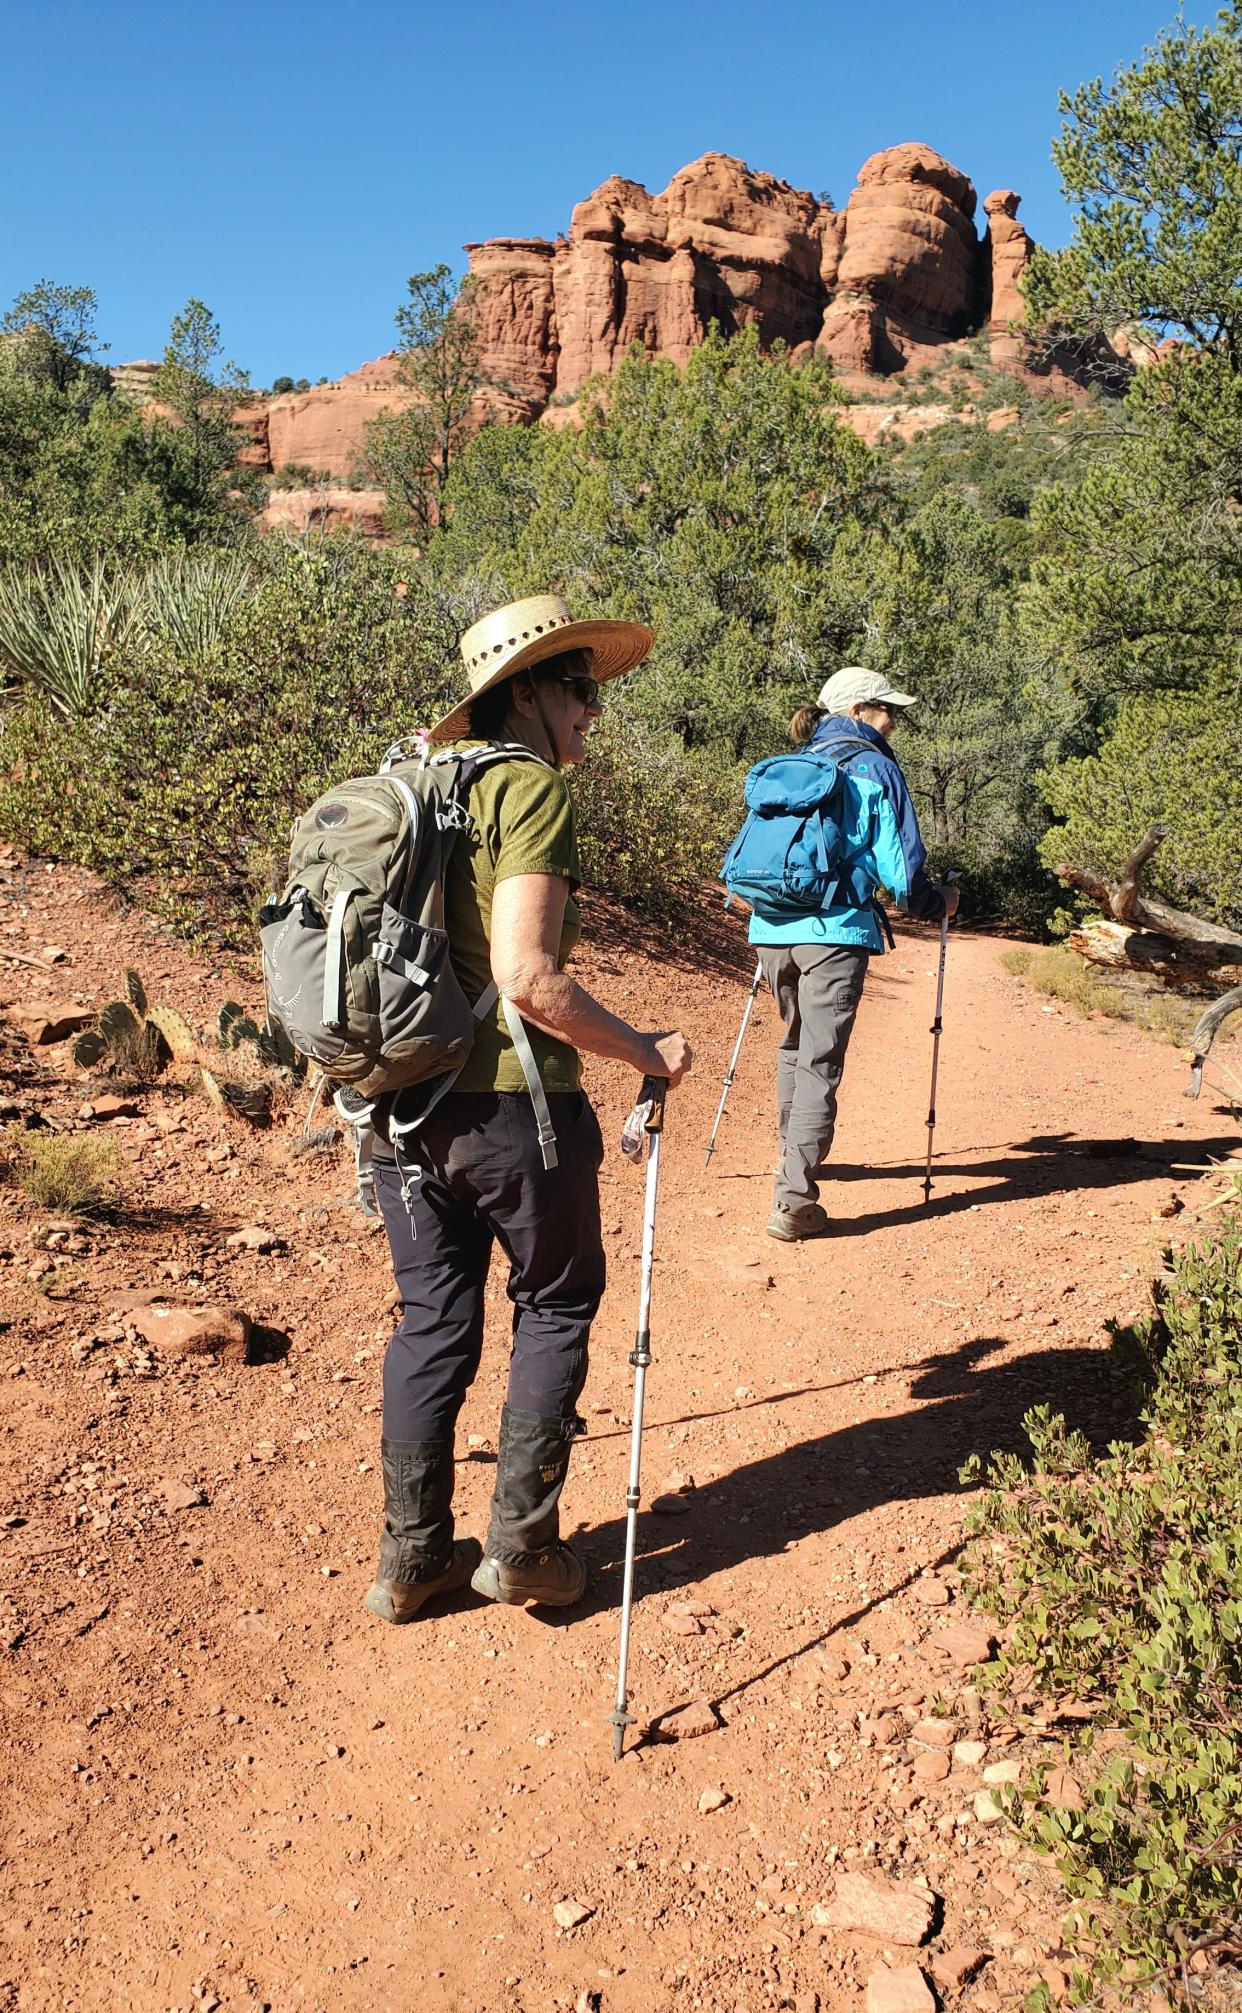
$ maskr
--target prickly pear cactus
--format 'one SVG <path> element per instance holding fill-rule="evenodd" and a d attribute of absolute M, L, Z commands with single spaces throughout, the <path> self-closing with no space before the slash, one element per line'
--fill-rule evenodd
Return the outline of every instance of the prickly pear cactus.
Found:
<path fill-rule="evenodd" d="M 283 1026 L 277 1020 L 268 1022 L 266 1039 L 269 1044 L 277 1066 L 300 1077 L 305 1075 L 307 1061 L 298 1054 Z"/>
<path fill-rule="evenodd" d="M 98 1021 L 99 1032 L 107 1047 L 114 1051 L 126 1043 L 133 1043 L 139 1038 L 141 1025 L 130 1004 L 119 1000 L 110 1003 L 101 1010 Z"/>
<path fill-rule="evenodd" d="M 126 972 L 126 998 L 110 1002 L 101 1011 L 95 1028 L 84 1031 L 75 1042 L 73 1055 L 80 1067 L 91 1069 L 101 1066 L 124 1073 L 136 1073 L 142 1078 L 159 1073 L 177 1052 L 156 1015 L 151 1012 L 142 980 L 135 969 Z"/>
<path fill-rule="evenodd" d="M 236 1046 L 233 1030 L 240 1023 L 244 1022 L 247 1017 L 244 1009 L 237 1001 L 228 1001 L 220 1008 L 217 1018 L 217 1032 L 221 1045 L 227 1049 Z"/>
<path fill-rule="evenodd" d="M 87 1029 L 79 1035 L 74 1043 L 72 1052 L 75 1063 L 80 1067 L 88 1070 L 94 1068 L 105 1059 L 108 1053 L 108 1044 L 100 1029 Z"/>
<path fill-rule="evenodd" d="M 284 1030 L 276 1022 L 262 1028 L 236 1001 L 229 1001 L 220 1009 L 217 1025 L 220 1043 L 225 1050 L 237 1051 L 244 1042 L 253 1048 L 261 1063 L 268 1069 L 287 1073 L 300 1081 L 305 1073 L 305 1062 L 298 1055 Z"/>
<path fill-rule="evenodd" d="M 148 1023 L 156 1028 L 166 1044 L 174 1060 L 192 1062 L 198 1058 L 199 1044 L 190 1027 L 181 1014 L 174 1008 L 158 1004 L 147 1009 Z"/>

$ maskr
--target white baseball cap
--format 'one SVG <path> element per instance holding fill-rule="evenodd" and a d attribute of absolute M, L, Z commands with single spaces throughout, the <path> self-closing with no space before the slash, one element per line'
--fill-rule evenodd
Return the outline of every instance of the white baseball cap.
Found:
<path fill-rule="evenodd" d="M 830 714 L 844 715 L 856 704 L 885 705 L 891 707 L 905 707 L 918 703 L 914 696 L 897 690 L 885 674 L 877 673 L 860 666 L 847 666 L 834 673 L 826 682 L 818 694 L 817 704 L 820 710 Z"/>

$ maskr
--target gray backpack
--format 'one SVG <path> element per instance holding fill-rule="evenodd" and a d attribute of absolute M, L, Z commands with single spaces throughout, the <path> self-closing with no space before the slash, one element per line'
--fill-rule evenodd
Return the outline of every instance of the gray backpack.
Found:
<path fill-rule="evenodd" d="M 467 1001 L 450 960 L 444 910 L 444 875 L 456 836 L 470 825 L 467 798 L 475 776 L 497 762 L 541 759 L 521 744 L 490 744 L 474 751 L 406 761 L 399 742 L 375 775 L 347 780 L 321 796 L 294 825 L 287 885 L 260 910 L 259 927 L 269 1018 L 279 1021 L 297 1050 L 319 1065 L 327 1078 L 369 1100 L 418 1084 L 429 1094 L 418 1101 L 420 1120 L 452 1082 L 469 1055 L 478 1022 L 495 1006 L 499 994 L 493 983 L 473 1005 Z M 501 1003 L 536 1108 L 545 1167 L 557 1164 L 550 1115 L 526 1029 L 508 1000 Z"/>

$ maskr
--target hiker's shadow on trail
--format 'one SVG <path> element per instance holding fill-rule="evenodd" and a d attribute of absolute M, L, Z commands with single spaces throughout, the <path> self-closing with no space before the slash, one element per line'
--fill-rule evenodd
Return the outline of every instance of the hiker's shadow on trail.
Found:
<path fill-rule="evenodd" d="M 1078 1137 L 1065 1133 L 1036 1135 L 986 1150 L 996 1157 L 969 1159 L 940 1154 L 933 1157 L 933 1192 L 930 1202 L 916 1200 L 851 1216 L 834 1208 L 830 1192 L 822 1196 L 833 1219 L 833 1240 L 893 1225 L 945 1217 L 1010 1201 L 1077 1191 L 1093 1192 L 1207 1170 L 1211 1160 L 1237 1150 L 1237 1133 L 1176 1141 Z M 854 1164 L 833 1159 L 814 1170 L 824 1183 L 916 1179 L 921 1188 L 925 1173 L 925 1159 Z M 719 1181 L 771 1181 L 771 1170 L 767 1166 L 719 1173 Z M 936 1185 L 959 1177 L 982 1184 L 950 1195 L 936 1194 Z"/>
<path fill-rule="evenodd" d="M 1166 1181 L 1175 1173 L 1205 1171 L 1213 1158 L 1236 1148 L 1236 1135 L 1185 1140 L 1090 1139 L 1057 1132 L 1014 1142 L 996 1158 L 983 1160 L 933 1159 L 933 1192 L 929 1203 L 919 1199 L 854 1215 L 832 1211 L 834 1240 L 906 1223 L 941 1218 L 1010 1201 L 1077 1192 L 1096 1192 L 1144 1181 Z M 925 1162 L 912 1160 L 871 1165 L 831 1162 L 819 1171 L 827 1180 L 849 1183 L 870 1180 L 924 1180 Z M 959 1176 L 981 1184 L 952 1194 L 936 1194 L 934 1185 Z"/>
<path fill-rule="evenodd" d="M 783 1553 L 809 1538 L 880 1506 L 959 1492 L 959 1467 L 973 1453 L 1030 1452 L 1021 1421 L 1035 1405 L 1047 1404 L 1096 1445 L 1133 1438 L 1139 1416 L 1134 1378 L 1116 1356 L 1093 1347 L 1067 1347 L 991 1364 L 988 1360 L 1008 1346 L 1001 1338 L 978 1338 L 928 1358 L 913 1373 L 910 1395 L 918 1408 L 865 1419 L 764 1455 L 695 1489 L 680 1519 L 641 1512 L 636 1587 L 639 1596 Z M 626 1521 L 620 1516 L 583 1532 L 581 1543 L 593 1572 L 587 1611 L 607 1610 L 618 1601 Z"/>

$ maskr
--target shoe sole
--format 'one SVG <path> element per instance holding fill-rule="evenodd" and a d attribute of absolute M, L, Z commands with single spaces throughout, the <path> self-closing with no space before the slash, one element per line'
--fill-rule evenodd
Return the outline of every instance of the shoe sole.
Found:
<path fill-rule="evenodd" d="M 827 1236 L 831 1228 L 830 1224 L 825 1223 L 805 1230 L 787 1230 L 774 1228 L 770 1225 L 765 1225 L 765 1233 L 775 1241 L 788 1242 L 808 1241 Z"/>
<path fill-rule="evenodd" d="M 517 1589 L 506 1590 L 501 1586 L 498 1568 L 493 1561 L 484 1560 L 471 1577 L 470 1584 L 474 1591 L 487 1598 L 500 1603 L 522 1607 L 529 1605 L 565 1607 L 575 1604 L 585 1592 L 585 1576 L 580 1586 L 575 1590 L 540 1595 Z"/>

